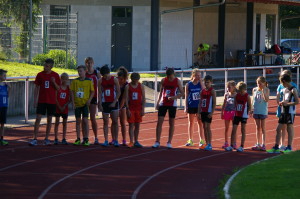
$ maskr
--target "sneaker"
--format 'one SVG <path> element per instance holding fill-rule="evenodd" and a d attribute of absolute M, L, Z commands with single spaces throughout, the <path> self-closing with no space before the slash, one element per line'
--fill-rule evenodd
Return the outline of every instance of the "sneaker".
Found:
<path fill-rule="evenodd" d="M 128 148 L 132 148 L 134 146 L 133 142 L 130 142 L 127 146 Z"/>
<path fill-rule="evenodd" d="M 228 141 L 227 143 L 226 141 L 222 147 L 224 149 L 228 147 L 229 147 Z"/>
<path fill-rule="evenodd" d="M 168 149 L 172 149 L 172 144 L 168 142 L 167 145 L 167 147 Z"/>
<path fill-rule="evenodd" d="M 194 145 L 192 140 L 190 138 L 185 145 L 186 146 L 193 146 Z"/>
<path fill-rule="evenodd" d="M 205 141 L 203 140 L 202 139 L 199 143 L 199 147 L 203 146 L 204 144 L 205 146 Z"/>
<path fill-rule="evenodd" d="M 118 141 L 114 141 L 114 147 L 119 147 L 119 145 Z"/>
<path fill-rule="evenodd" d="M 38 144 L 36 139 L 34 139 L 28 143 L 30 146 L 37 146 Z"/>
<path fill-rule="evenodd" d="M 140 148 L 144 148 L 143 147 L 137 140 L 134 144 L 134 147 Z"/>
<path fill-rule="evenodd" d="M 207 145 L 206 144 L 202 144 L 199 148 L 200 150 L 204 150 L 205 149 Z"/>
<path fill-rule="evenodd" d="M 231 147 L 233 146 L 229 146 L 225 148 L 225 151 L 231 151 L 235 148 Z"/>
<path fill-rule="evenodd" d="M 244 151 L 243 147 L 239 147 L 237 150 L 237 152 L 243 152 Z"/>
<path fill-rule="evenodd" d="M 1 141 L 0 139 L 0 145 L 3 146 L 7 146 L 8 144 L 8 142 L 2 139 Z"/>
<path fill-rule="evenodd" d="M 107 141 L 106 141 L 102 144 L 101 145 L 101 146 L 108 147 L 109 146 L 109 142 Z"/>
<path fill-rule="evenodd" d="M 279 148 L 281 152 L 285 150 L 287 148 L 283 145 L 282 144 L 280 148 Z"/>
<path fill-rule="evenodd" d="M 74 145 L 78 145 L 76 146 L 81 145 L 81 142 L 79 138 L 77 139 L 76 140 L 73 144 Z"/>
<path fill-rule="evenodd" d="M 89 146 L 90 144 L 88 139 L 85 139 L 82 143 L 83 146 Z"/>
<path fill-rule="evenodd" d="M 266 151 L 266 149 L 265 145 L 263 145 L 260 147 L 260 151 Z"/>
<path fill-rule="evenodd" d="M 126 141 L 127 140 L 123 140 L 122 142 L 122 146 L 127 146 Z"/>
<path fill-rule="evenodd" d="M 273 148 L 265 151 L 268 153 L 277 153 L 275 154 L 280 153 L 280 149 L 278 147 L 277 150 L 274 146 Z"/>
<path fill-rule="evenodd" d="M 59 143 L 58 139 L 55 139 L 53 144 L 56 145 L 60 144 Z"/>
<path fill-rule="evenodd" d="M 235 143 L 233 146 L 233 149 L 237 149 L 237 145 Z"/>
<path fill-rule="evenodd" d="M 153 148 L 158 148 L 160 145 L 160 143 L 156 141 L 152 147 Z"/>
<path fill-rule="evenodd" d="M 60 142 L 64 145 L 68 145 L 68 141 L 67 143 L 66 139 L 62 139 L 62 142 Z"/>
<path fill-rule="evenodd" d="M 95 138 L 94 143 L 94 145 L 99 145 L 99 143 L 98 138 Z"/>
<path fill-rule="evenodd" d="M 209 144 L 203 149 L 206 151 L 212 151 L 212 147 L 211 144 Z"/>
<path fill-rule="evenodd" d="M 113 141 L 109 142 L 109 145 L 114 145 L 115 141 L 116 140 L 111 140 Z"/>
<path fill-rule="evenodd" d="M 258 144 L 257 144 L 251 148 L 252 150 L 256 151 L 260 151 L 261 149 L 260 145 Z"/>
<path fill-rule="evenodd" d="M 285 147 L 287 148 L 283 151 L 282 151 L 284 154 L 292 152 L 292 149 L 288 147 Z"/>
<path fill-rule="evenodd" d="M 51 145 L 51 143 L 49 139 L 45 139 L 43 145 L 47 146 Z"/>

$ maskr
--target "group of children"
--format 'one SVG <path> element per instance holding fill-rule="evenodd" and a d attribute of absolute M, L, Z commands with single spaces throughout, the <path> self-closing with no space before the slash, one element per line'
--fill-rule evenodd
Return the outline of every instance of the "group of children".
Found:
<path fill-rule="evenodd" d="M 124 67 L 120 67 L 117 72 L 117 78 L 111 75 L 108 66 L 101 67 L 100 72 L 94 69 L 94 62 L 92 57 L 85 58 L 85 64 L 77 67 L 79 77 L 73 80 L 70 86 L 68 74 L 64 73 L 60 76 L 52 70 L 54 63 L 52 59 L 45 59 L 44 70 L 37 74 L 35 81 L 34 102 L 36 109 L 36 119 L 34 127 L 34 136 L 28 145 L 33 146 L 38 145 L 37 136 L 42 116 L 47 114 L 46 134 L 43 145 L 50 145 L 49 135 L 51 130 L 52 116 L 56 118 L 54 131 L 55 137 L 54 144 L 68 144 L 66 137 L 69 102 L 73 106 L 75 113 L 77 138 L 73 144 L 89 146 L 89 116 L 94 134 L 94 144 L 100 144 L 98 140 L 98 128 L 96 118 L 97 107 L 102 113 L 103 123 L 104 141 L 101 145 L 106 147 L 110 145 L 119 146 L 119 118 L 122 132 L 122 145 L 130 147 L 144 147 L 138 142 L 140 124 L 145 113 L 145 87 L 139 82 L 140 74 L 135 72 L 130 75 L 131 82 L 128 83 L 129 72 Z M 188 115 L 188 140 L 185 146 L 193 146 L 194 123 L 197 119 L 200 149 L 212 151 L 212 139 L 211 124 L 216 105 L 216 91 L 212 88 L 213 78 L 209 75 L 205 76 L 202 81 L 200 70 L 196 69 L 192 71 L 191 79 L 185 86 L 184 93 L 181 81 L 176 77 L 174 69 L 168 68 L 166 72 L 166 77 L 161 80 L 161 87 L 156 106 L 158 117 L 156 129 L 156 141 L 152 147 L 157 149 L 160 145 L 160 140 L 165 114 L 169 113 L 169 135 L 166 147 L 172 149 L 172 140 L 174 132 L 177 107 L 177 99 L 186 96 L 184 112 Z M 232 81 L 227 82 L 227 87 L 221 112 L 221 117 L 225 123 L 225 144 L 221 147 L 228 151 L 235 149 L 239 152 L 243 152 L 246 135 L 246 127 L 248 116 L 253 116 L 256 126 L 256 143 L 252 150 L 259 150 L 266 151 L 266 134 L 265 121 L 268 116 L 268 104 L 270 92 L 266 79 L 261 76 L 256 79 L 257 86 L 252 91 L 252 100 L 247 91 L 247 85 L 243 82 L 236 83 Z M 285 69 L 280 76 L 280 84 L 277 90 L 277 101 L 278 105 L 277 116 L 279 118 L 275 146 L 266 152 L 272 153 L 287 152 L 292 151 L 292 144 L 294 132 L 293 125 L 296 112 L 294 107 L 299 103 L 297 87 L 291 80 L 291 72 Z M 3 138 L 6 117 L 9 86 L 5 82 L 7 71 L 0 69 L 0 116 L 1 132 L 0 145 L 9 144 Z M 61 116 L 63 120 L 63 134 L 61 143 L 58 138 L 58 130 Z M 239 123 L 241 123 L 241 140 L 240 147 L 237 147 L 236 136 Z M 129 134 L 130 142 L 126 144 L 126 119 L 129 124 Z M 111 129 L 112 141 L 108 142 L 109 118 L 111 118 Z M 284 146 L 285 131 L 288 131 L 288 142 L 287 147 Z M 231 141 L 229 145 L 229 126 L 232 121 Z"/>

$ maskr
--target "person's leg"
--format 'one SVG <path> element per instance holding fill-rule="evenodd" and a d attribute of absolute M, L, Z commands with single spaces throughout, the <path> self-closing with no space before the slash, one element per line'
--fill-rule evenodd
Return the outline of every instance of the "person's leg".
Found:
<path fill-rule="evenodd" d="M 209 122 L 205 123 L 206 124 L 206 128 L 207 134 L 208 144 L 212 144 L 211 140 L 212 141 L 211 125 L 211 123 L 207 123 Z"/>
<path fill-rule="evenodd" d="M 134 136 L 135 142 L 138 142 L 139 134 L 140 127 L 140 123 L 134 123 Z"/>
<path fill-rule="evenodd" d="M 89 126 L 88 117 L 83 117 L 82 122 L 82 126 L 84 127 L 83 130 L 82 134 L 83 132 L 83 138 L 89 139 L 87 138 L 89 138 Z"/>
<path fill-rule="evenodd" d="M 34 135 L 33 139 L 37 139 L 37 136 L 39 129 L 42 116 L 41 114 L 38 114 L 37 113 L 35 122 L 34 127 Z"/>
<path fill-rule="evenodd" d="M 109 118 L 109 114 L 106 114 L 102 112 L 103 122 L 103 126 L 104 138 L 107 143 L 108 141 L 108 132 Z"/>
<path fill-rule="evenodd" d="M 48 140 L 52 125 L 52 115 L 48 115 L 50 116 L 47 116 L 47 121 L 46 130 L 46 134 L 45 139 Z"/>
<path fill-rule="evenodd" d="M 225 126 L 225 143 L 228 143 L 228 139 L 229 135 L 228 134 L 230 123 L 231 120 L 224 120 Z"/>
<path fill-rule="evenodd" d="M 175 118 L 169 118 L 169 134 L 168 143 L 171 143 L 173 138 L 175 125 Z"/>
<path fill-rule="evenodd" d="M 120 109 L 119 114 L 120 122 L 122 137 L 122 143 L 125 144 L 126 144 L 126 110 L 127 109 L 124 108 Z"/>
<path fill-rule="evenodd" d="M 242 132 L 241 141 L 241 147 L 245 148 L 244 147 L 244 145 L 246 137 L 246 123 L 241 123 L 241 134 Z"/>
<path fill-rule="evenodd" d="M 256 144 L 261 144 L 262 143 L 261 140 L 261 120 L 259 119 L 255 119 L 256 131 Z"/>
<path fill-rule="evenodd" d="M 196 114 L 193 116 L 197 118 L 198 128 L 199 142 L 203 139 L 204 139 L 204 133 L 202 121 L 198 118 L 197 114 Z"/>
<path fill-rule="evenodd" d="M 194 114 L 188 114 L 188 138 L 189 140 L 193 140 L 194 126 Z"/>
<path fill-rule="evenodd" d="M 276 129 L 276 136 L 275 147 L 278 148 L 279 147 L 280 139 L 281 141 L 282 128 L 284 124 L 278 123 L 278 125 Z"/>
<path fill-rule="evenodd" d="M 58 117 L 55 117 L 55 127 L 54 128 L 55 140 L 58 140 L 58 131 L 60 119 L 59 115 Z"/>
<path fill-rule="evenodd" d="M 117 109 L 116 111 L 112 111 L 111 114 L 110 113 L 112 123 L 111 124 L 111 133 L 113 137 L 114 140 L 117 141 L 118 141 L 118 132 L 119 128 L 118 123 L 119 112 Z"/>
<path fill-rule="evenodd" d="M 287 128 L 288 138 L 288 148 L 289 146 L 291 150 L 292 149 L 292 145 L 294 136 L 294 128 L 293 124 L 287 124 Z"/>
<path fill-rule="evenodd" d="M 156 127 L 156 141 L 159 142 L 160 142 L 160 139 L 162 130 L 162 126 L 164 121 L 164 117 L 163 116 L 159 116 L 158 119 Z"/>
<path fill-rule="evenodd" d="M 129 123 L 129 133 L 130 143 L 131 145 L 134 141 L 134 123 Z"/>
<path fill-rule="evenodd" d="M 238 126 L 239 125 L 234 124 L 232 128 L 231 139 L 231 146 L 234 146 L 236 143 L 236 134 Z"/>
<path fill-rule="evenodd" d="M 98 128 L 96 118 L 97 105 L 95 104 L 90 104 L 89 109 L 90 113 L 90 117 L 92 128 L 94 135 L 95 139 L 98 138 Z"/>
<path fill-rule="evenodd" d="M 0 132 L 0 137 L 1 135 L 0 139 L 3 139 L 4 135 L 4 123 L 1 123 Z"/>
<path fill-rule="evenodd" d="M 265 119 L 261 119 L 261 123 L 262 137 L 262 145 L 265 146 L 266 144 L 266 130 Z"/>
<path fill-rule="evenodd" d="M 81 122 L 81 117 L 76 117 L 76 133 L 77 139 L 80 139 L 81 123 L 82 121 Z"/>
<path fill-rule="evenodd" d="M 206 144 L 208 144 L 208 138 L 207 133 L 206 122 L 202 121 L 204 133 L 204 136 Z"/>
<path fill-rule="evenodd" d="M 284 146 L 285 146 L 284 141 L 285 143 L 285 139 L 287 132 L 287 125 L 285 124 L 282 125 L 281 134 L 281 145 Z"/>
<path fill-rule="evenodd" d="M 67 118 L 63 118 L 63 137 L 61 138 L 66 139 L 67 123 Z"/>

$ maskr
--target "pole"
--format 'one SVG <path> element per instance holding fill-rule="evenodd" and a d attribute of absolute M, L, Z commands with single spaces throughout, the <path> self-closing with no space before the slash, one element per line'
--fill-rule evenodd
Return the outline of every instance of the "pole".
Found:
<path fill-rule="evenodd" d="M 33 21 L 32 16 L 32 0 L 29 0 L 29 5 L 30 3 L 29 10 L 29 18 L 30 16 L 29 21 L 29 58 L 28 60 L 31 65 L 32 61 L 32 23 L 33 25 L 32 19 Z"/>
<path fill-rule="evenodd" d="M 65 68 L 68 68 L 68 51 L 69 45 L 68 47 L 69 37 L 69 7 L 67 7 L 67 16 L 66 31 L 66 57 L 65 64 Z"/>

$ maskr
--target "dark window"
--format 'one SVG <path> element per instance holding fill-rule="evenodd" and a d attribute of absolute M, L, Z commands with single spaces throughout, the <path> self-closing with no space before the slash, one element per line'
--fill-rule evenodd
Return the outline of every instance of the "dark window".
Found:
<path fill-rule="evenodd" d="M 132 8 L 127 8 L 123 7 L 125 8 L 121 7 L 115 7 L 117 8 L 113 8 L 113 17 L 116 17 L 127 18 L 132 16 Z"/>

